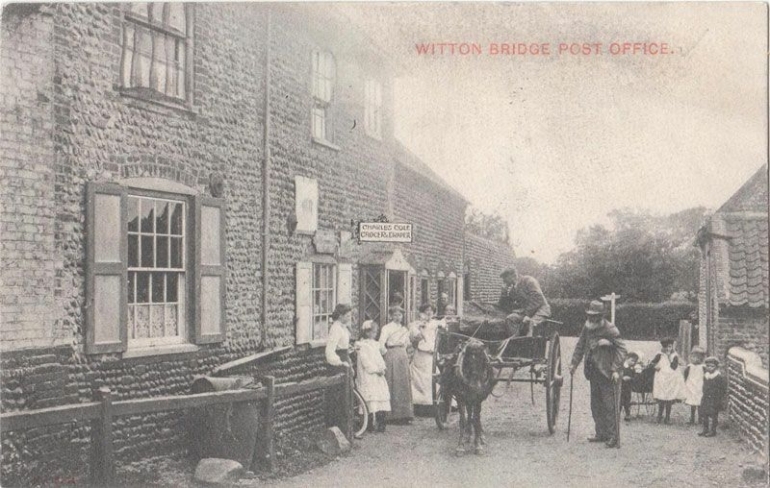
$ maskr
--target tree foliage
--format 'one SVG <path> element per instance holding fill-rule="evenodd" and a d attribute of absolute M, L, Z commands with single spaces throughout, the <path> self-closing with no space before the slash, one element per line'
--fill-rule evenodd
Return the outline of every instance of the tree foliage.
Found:
<path fill-rule="evenodd" d="M 510 244 L 509 230 L 507 221 L 497 214 L 487 214 L 475 208 L 470 208 L 466 214 L 465 223 L 467 231 L 478 236 L 497 242 L 505 244 Z"/>
<path fill-rule="evenodd" d="M 699 254 L 693 243 L 696 234 L 706 214 L 706 208 L 699 207 L 664 216 L 626 209 L 614 210 L 608 215 L 611 221 L 610 229 L 598 224 L 580 230 L 576 236 L 574 249 L 560 256 L 555 266 L 543 267 L 538 272 L 541 283 L 549 296 L 564 298 L 593 298 L 612 292 L 622 295 L 624 302 L 661 302 L 672 298 L 694 300 L 697 294 L 699 261 Z"/>

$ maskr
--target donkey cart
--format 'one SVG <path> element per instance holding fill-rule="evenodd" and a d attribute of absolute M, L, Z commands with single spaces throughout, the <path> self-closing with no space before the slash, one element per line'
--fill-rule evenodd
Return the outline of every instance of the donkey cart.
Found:
<path fill-rule="evenodd" d="M 474 324 L 473 319 L 464 319 L 459 322 L 450 323 L 448 329 L 438 328 L 434 349 L 432 385 L 433 401 L 436 423 L 439 429 L 445 429 L 456 409 L 452 405 L 452 397 L 456 395 L 451 388 L 447 388 L 448 381 L 457 370 L 462 367 L 462 351 L 469 342 L 482 343 L 486 346 L 488 367 L 492 374 L 488 380 L 490 391 L 498 383 L 524 382 L 530 384 L 531 402 L 535 404 L 534 393 L 534 384 L 544 385 L 546 418 L 549 433 L 554 433 L 559 411 L 561 387 L 563 383 L 561 351 L 558 333 L 556 329 L 558 322 L 548 321 L 539 325 L 532 337 L 509 337 L 498 340 L 489 340 L 489 336 L 499 336 L 501 330 L 506 330 L 503 318 L 486 318 Z M 476 338 L 477 333 L 485 339 Z M 516 374 L 526 372 L 528 376 Z"/>

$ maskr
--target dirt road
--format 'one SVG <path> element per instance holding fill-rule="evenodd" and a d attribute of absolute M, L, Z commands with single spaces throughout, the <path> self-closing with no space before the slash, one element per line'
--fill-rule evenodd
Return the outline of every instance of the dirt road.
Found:
<path fill-rule="evenodd" d="M 567 377 L 563 391 L 560 416 L 555 434 L 548 435 L 545 417 L 545 392 L 542 386 L 535 386 L 535 406 L 531 404 L 528 384 L 498 385 L 495 393 L 501 395 L 485 402 L 482 417 L 488 440 L 488 451 L 484 456 L 468 455 L 459 458 L 453 454 L 459 432 L 456 425 L 439 432 L 432 418 L 418 418 L 411 426 L 388 426 L 386 434 L 372 434 L 355 444 L 351 454 L 325 466 L 292 478 L 267 482 L 270 487 L 372 487 L 387 486 L 410 487 L 442 486 L 453 487 L 483 486 L 530 487 L 666 487 L 743 486 L 742 467 L 754 459 L 731 429 L 722 429 L 717 438 L 703 438 L 696 435 L 700 427 L 688 425 L 689 409 L 682 404 L 673 405 L 672 425 L 660 425 L 642 408 L 642 416 L 623 424 L 621 449 L 610 449 L 601 444 L 588 444 L 585 439 L 593 433 L 588 386 L 581 369 L 575 376 L 571 441 L 566 442 L 569 384 Z M 628 342 L 630 350 L 642 351 L 648 360 L 659 347 L 657 343 Z M 562 341 L 563 360 L 568 363 L 576 340 L 565 337 Z M 238 485 L 249 486 L 244 480 Z"/>

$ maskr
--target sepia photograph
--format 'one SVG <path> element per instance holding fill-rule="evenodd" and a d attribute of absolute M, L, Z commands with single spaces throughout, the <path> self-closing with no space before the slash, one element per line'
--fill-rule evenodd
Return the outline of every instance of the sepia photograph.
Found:
<path fill-rule="evenodd" d="M 6 487 L 524 487 L 770 487 L 770 320 L 768 198 L 770 7 L 764 2 L 328 2 L 76 2 L 2 3 L 0 44 L 0 485 Z"/>

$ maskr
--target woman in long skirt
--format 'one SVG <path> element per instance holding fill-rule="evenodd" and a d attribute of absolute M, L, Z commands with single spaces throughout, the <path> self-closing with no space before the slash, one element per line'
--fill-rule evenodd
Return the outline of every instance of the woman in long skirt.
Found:
<path fill-rule="evenodd" d="M 431 304 L 427 303 L 420 306 L 420 319 L 410 324 L 410 337 L 415 347 L 415 351 L 410 368 L 412 385 L 412 394 L 415 410 L 419 413 L 421 408 L 425 410 L 433 405 L 432 390 L 432 375 L 434 346 L 438 327 L 443 325 L 433 317 L 434 310 Z"/>
<path fill-rule="evenodd" d="M 386 349 L 385 359 L 386 367 L 386 378 L 389 389 L 391 401 L 391 410 L 388 416 L 389 421 L 411 422 L 413 415 L 412 395 L 407 348 L 410 344 L 409 329 L 402 324 L 403 310 L 399 307 L 393 306 L 388 309 L 391 322 L 382 327 L 379 341 Z"/>

